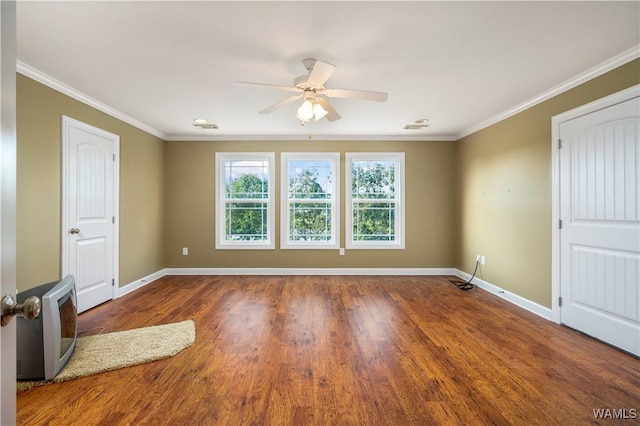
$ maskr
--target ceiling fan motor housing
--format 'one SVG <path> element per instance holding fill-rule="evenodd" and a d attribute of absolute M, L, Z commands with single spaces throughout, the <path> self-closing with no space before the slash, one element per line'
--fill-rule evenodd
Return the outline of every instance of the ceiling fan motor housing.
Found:
<path fill-rule="evenodd" d="M 298 88 L 299 89 L 306 91 L 314 90 L 315 91 L 324 89 L 324 86 L 320 87 L 314 86 L 308 82 L 309 75 L 303 75 L 295 78 L 294 82 L 294 86 Z"/>
<path fill-rule="evenodd" d="M 307 58 L 303 60 L 303 64 L 307 70 L 308 74 L 299 76 L 294 79 L 294 86 L 302 90 L 308 91 L 311 90 L 316 91 L 324 89 L 324 86 L 315 86 L 309 83 L 309 77 L 315 66 L 317 60 L 312 58 Z"/>

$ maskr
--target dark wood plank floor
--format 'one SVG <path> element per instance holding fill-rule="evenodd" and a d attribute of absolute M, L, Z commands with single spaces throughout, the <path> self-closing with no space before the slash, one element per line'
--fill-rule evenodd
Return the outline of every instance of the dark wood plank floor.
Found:
<path fill-rule="evenodd" d="M 18 421 L 25 425 L 165 425 L 306 425 L 458 424 L 541 425 L 610 424 L 611 420 L 594 418 L 594 409 L 624 410 L 626 417 L 640 416 L 640 360 L 569 329 L 539 318 L 479 289 L 464 293 L 448 282 L 447 277 L 291 276 L 170 276 L 79 316 L 79 332 L 109 332 L 192 319 L 196 325 L 196 343 L 173 358 L 18 393 Z M 638 418 L 627 418 L 623 424 L 638 423 Z"/>

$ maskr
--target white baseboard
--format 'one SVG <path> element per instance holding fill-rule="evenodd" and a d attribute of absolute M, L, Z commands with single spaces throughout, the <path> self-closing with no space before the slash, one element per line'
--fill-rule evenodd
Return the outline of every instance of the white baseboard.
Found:
<path fill-rule="evenodd" d="M 457 269 L 451 268 L 166 268 L 166 275 L 399 275 L 411 276 L 430 275 L 455 275 Z"/>
<path fill-rule="evenodd" d="M 162 269 L 162 270 L 155 272 L 144 277 L 119 288 L 118 291 L 117 298 L 121 297 L 149 284 L 154 281 L 163 277 L 167 274 L 166 269 Z"/>
<path fill-rule="evenodd" d="M 495 285 L 474 276 L 472 283 L 476 285 L 480 288 L 510 302 L 521 308 L 531 312 L 547 320 L 552 321 L 552 310 L 520 296 L 503 289 Z M 467 281 L 471 279 L 471 275 L 456 269 L 455 275 Z"/>

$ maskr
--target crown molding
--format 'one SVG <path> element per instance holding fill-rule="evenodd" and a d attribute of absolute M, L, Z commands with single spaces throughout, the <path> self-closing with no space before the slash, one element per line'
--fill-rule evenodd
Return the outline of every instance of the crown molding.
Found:
<path fill-rule="evenodd" d="M 588 81 L 600 76 L 612 70 L 640 57 L 640 45 L 635 46 L 608 60 L 540 94 L 497 115 L 466 129 L 455 136 L 455 140 L 459 140 L 467 136 L 499 122 L 517 114 Z"/>
<path fill-rule="evenodd" d="M 397 142 L 406 141 L 420 141 L 424 142 L 435 141 L 457 141 L 455 135 L 429 135 L 417 136 L 395 135 L 321 135 L 309 137 L 309 135 L 220 135 L 203 136 L 183 135 L 167 135 L 165 141 L 306 141 L 310 140 L 315 141 L 360 141 L 364 142 L 379 141 L 393 141 Z"/>
<path fill-rule="evenodd" d="M 40 83 L 96 109 L 161 139 L 166 140 L 167 136 L 162 132 L 135 119 L 67 85 L 51 77 L 37 69 L 21 61 L 17 61 L 16 67 L 16 71 Z"/>

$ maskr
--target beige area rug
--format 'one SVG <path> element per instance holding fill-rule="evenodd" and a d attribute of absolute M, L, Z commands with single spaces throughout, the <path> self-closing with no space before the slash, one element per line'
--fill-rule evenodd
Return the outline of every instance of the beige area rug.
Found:
<path fill-rule="evenodd" d="M 68 363 L 54 379 L 46 381 L 17 381 L 17 390 L 22 391 L 46 384 L 61 382 L 77 378 L 172 357 L 191 345 L 195 340 L 195 324 L 190 320 L 182 322 L 97 335 L 77 338 L 75 352 Z"/>

